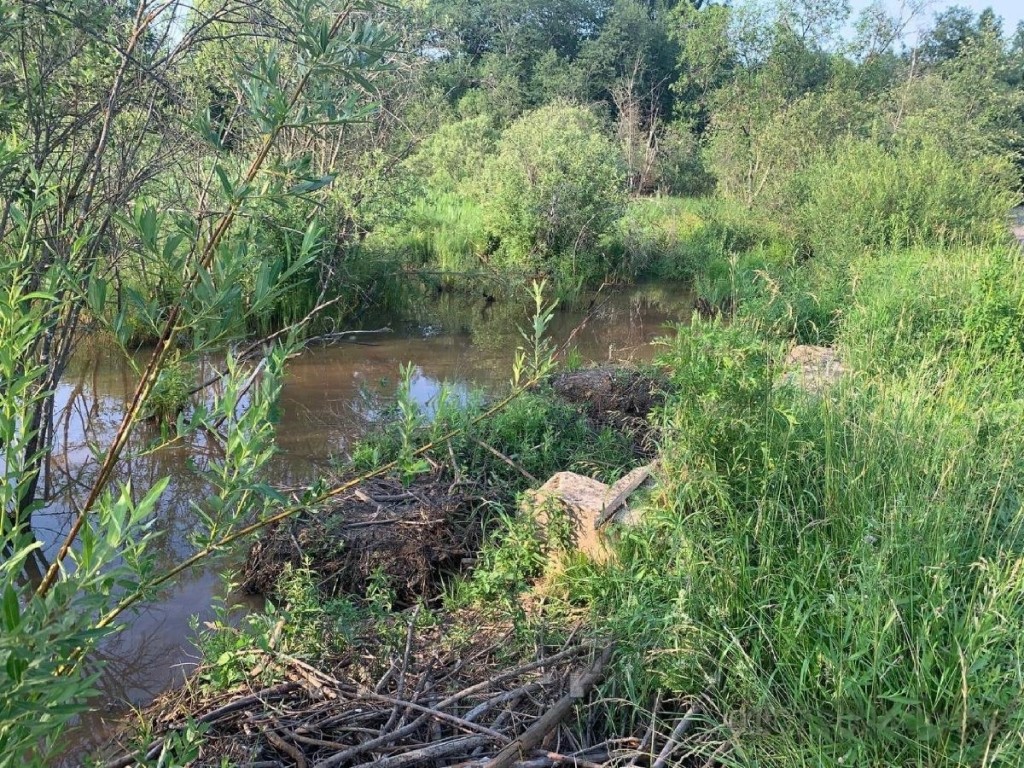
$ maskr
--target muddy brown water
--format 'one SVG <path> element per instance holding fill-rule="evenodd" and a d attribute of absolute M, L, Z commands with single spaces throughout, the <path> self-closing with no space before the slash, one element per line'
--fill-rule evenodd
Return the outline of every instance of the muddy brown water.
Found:
<path fill-rule="evenodd" d="M 412 395 L 427 410 L 445 382 L 457 394 L 467 395 L 472 390 L 494 392 L 508 384 L 515 349 L 521 342 L 518 329 L 529 321 L 525 307 L 517 303 L 474 301 L 446 296 L 414 311 L 403 321 L 390 323 L 391 332 L 354 336 L 330 346 L 313 347 L 289 363 L 282 393 L 278 440 L 280 452 L 272 462 L 273 482 L 285 485 L 303 484 L 346 457 L 354 442 L 372 428 L 393 400 L 401 364 L 413 364 Z M 192 643 L 196 625 L 214 619 L 214 604 L 221 600 L 244 611 L 255 607 L 254 599 L 229 592 L 220 574 L 225 570 L 223 561 L 182 575 L 174 586 L 130 617 L 123 629 L 100 649 L 103 666 L 94 712 L 61 741 L 67 751 L 57 764 L 76 765 L 91 748 L 103 742 L 109 727 L 131 707 L 143 706 L 162 692 L 182 681 L 195 664 L 198 654 Z M 55 418 L 56 448 L 44 482 L 52 504 L 36 516 L 37 534 L 51 554 L 67 529 L 71 510 L 87 491 L 95 463 L 91 451 L 104 448 L 111 438 L 136 381 L 130 364 L 115 352 L 92 348 L 80 350 L 60 387 Z M 549 329 L 551 338 L 560 345 L 572 335 L 571 348 L 582 362 L 648 360 L 657 353 L 652 341 L 671 332 L 671 326 L 689 318 L 693 296 L 680 285 L 653 285 L 585 298 L 575 307 L 558 310 Z M 194 465 L 201 464 L 207 447 L 200 440 L 129 459 L 119 480 L 130 480 L 138 492 L 164 476 L 172 477 L 155 516 L 162 535 L 157 541 L 159 562 L 172 565 L 189 554 L 189 535 L 195 524 L 190 504 L 204 495 Z"/>

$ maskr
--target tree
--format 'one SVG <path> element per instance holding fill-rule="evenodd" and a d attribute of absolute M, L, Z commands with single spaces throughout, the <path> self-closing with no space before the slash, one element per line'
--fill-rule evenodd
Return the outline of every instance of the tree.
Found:
<path fill-rule="evenodd" d="M 560 257 L 593 256 L 589 251 L 618 216 L 624 197 L 622 160 L 614 144 L 602 133 L 596 117 L 581 107 L 555 104 L 527 113 L 506 131 L 499 142 L 497 153 L 485 167 L 482 179 L 486 225 L 490 233 L 500 241 L 499 257 L 504 263 L 529 270 L 551 271 Z"/>
<path fill-rule="evenodd" d="M 7 679 L 0 691 L 0 765 L 21 764 L 30 753 L 45 762 L 47 747 L 81 707 L 93 676 L 83 667 L 97 643 L 129 609 L 196 559 L 217 552 L 249 516 L 262 517 L 280 501 L 258 476 L 272 452 L 272 407 L 287 349 L 270 346 L 256 376 L 229 359 L 220 396 L 176 420 L 182 436 L 202 430 L 221 445 L 222 457 L 203 469 L 211 494 L 202 504 L 205 529 L 196 532 L 197 556 L 167 571 L 156 570 L 147 546 L 155 530 L 150 516 L 168 479 L 146 488 L 118 487 L 116 471 L 174 354 L 192 358 L 222 347 L 246 329 L 246 319 L 275 301 L 293 273 L 312 259 L 321 246 L 319 229 L 308 225 L 292 257 L 268 259 L 257 267 L 252 293 L 244 297 L 240 285 L 253 268 L 247 257 L 260 204 L 291 202 L 324 188 L 331 178 L 313 172 L 307 155 L 281 146 L 301 132 L 364 118 L 368 109 L 357 87 L 385 63 L 386 39 L 372 22 L 371 5 L 290 0 L 282 5 L 289 34 L 280 36 L 239 73 L 238 121 L 246 123 L 244 149 L 227 150 L 222 129 L 180 97 L 190 55 L 216 35 L 217 22 L 243 16 L 249 4 L 225 0 L 178 27 L 176 4 L 142 0 L 129 7 L 96 0 L 0 5 L 0 79 L 23 98 L 0 103 L 0 113 L 12 132 L 0 151 L 0 270 L 4 275 L 0 297 L 0 440 L 6 480 L 0 490 L 0 544 L 6 557 L 0 565 L 0 664 Z M 54 393 L 81 334 L 102 328 L 126 344 L 129 313 L 134 313 L 157 342 L 114 440 L 96 457 L 92 484 L 50 563 L 38 562 L 40 546 L 32 534 L 32 513 L 41 503 L 38 481 L 47 464 Z M 320 84 L 341 74 L 345 98 L 324 101 Z M 174 284 L 147 281 L 147 268 Z M 255 34 L 238 23 L 232 35 Z M 174 438 L 166 433 L 147 450 Z M 247 391 L 249 408 L 237 407 Z"/>
<path fill-rule="evenodd" d="M 582 43 L 579 53 L 573 65 L 578 71 L 584 101 L 594 100 L 614 104 L 613 92 L 627 82 L 634 93 L 643 93 L 649 104 L 648 111 L 654 114 L 670 114 L 672 109 L 672 92 L 670 88 L 677 54 L 676 43 L 669 37 L 665 19 L 667 12 L 663 7 L 633 0 L 617 0 L 608 11 L 598 35 Z"/>
<path fill-rule="evenodd" d="M 936 14 L 933 27 L 923 35 L 919 47 L 922 61 L 931 65 L 936 65 L 956 59 L 967 44 L 977 36 L 986 33 L 995 33 L 1001 36 L 1001 24 L 990 8 L 984 11 L 976 17 L 973 11 L 963 6 L 956 5 Z"/>

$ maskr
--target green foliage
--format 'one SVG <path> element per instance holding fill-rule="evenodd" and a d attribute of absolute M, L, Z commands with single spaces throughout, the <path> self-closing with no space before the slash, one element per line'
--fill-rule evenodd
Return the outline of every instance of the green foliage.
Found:
<path fill-rule="evenodd" d="M 865 47 L 861 61 L 830 53 L 820 43 L 830 35 L 813 33 L 813 27 L 825 28 L 840 4 L 813 3 L 786 12 L 804 14 L 807 32 L 798 38 L 793 31 L 801 27 L 786 21 L 770 26 L 761 20 L 748 38 L 737 8 L 725 28 L 734 28 L 731 35 L 719 30 L 718 37 L 698 35 L 696 31 L 711 22 L 711 15 L 695 21 L 682 14 L 679 32 L 685 54 L 695 44 L 691 74 L 680 77 L 675 86 L 693 91 L 701 81 L 710 83 L 701 102 L 708 117 L 708 162 L 724 193 L 749 205 L 759 204 L 786 212 L 793 178 L 815 163 L 827 163 L 860 137 L 888 148 L 926 152 L 934 146 L 948 154 L 964 173 L 998 178 L 1005 187 L 1011 178 L 1010 165 L 1021 145 L 1022 124 L 1021 93 L 1011 73 L 1017 66 L 1001 34 L 991 26 L 967 38 L 954 57 L 933 68 L 885 60 L 877 49 L 879 35 L 891 42 L 896 34 L 883 18 L 876 19 L 872 32 L 854 42 Z M 745 58 L 745 67 L 735 66 Z"/>
<path fill-rule="evenodd" d="M 794 212 L 796 228 L 817 254 L 846 254 L 914 245 L 966 242 L 997 242 L 1005 239 L 1005 215 L 1015 198 L 1000 183 L 998 160 L 988 158 L 974 162 L 959 162 L 930 141 L 919 146 L 900 143 L 888 150 L 870 141 L 841 142 L 835 153 L 821 156 L 800 179 L 800 199 Z"/>
<path fill-rule="evenodd" d="M 611 683 L 639 703 L 657 686 L 684 697 L 708 690 L 709 714 L 736 764 L 1021 764 L 1022 510 L 1024 299 L 1018 253 L 1005 247 L 1005 210 L 1017 200 L 1024 110 L 1024 37 L 1010 43 L 994 14 L 948 10 L 923 37 L 920 57 L 898 54 L 899 20 L 869 8 L 848 44 L 837 39 L 850 11 L 841 0 L 813 0 L 785 5 L 563 0 L 444 0 L 380 7 L 358 1 L 350 10 L 309 0 L 205 3 L 174 19 L 94 0 L 15 5 L 0 3 L 0 450 L 6 474 L 0 492 L 0 766 L 41 760 L 93 690 L 92 654 L 128 608 L 151 597 L 194 559 L 160 570 L 152 556 L 153 515 L 169 480 L 119 487 L 120 454 L 144 415 L 174 422 L 182 441 L 200 433 L 220 449 L 199 467 L 210 493 L 196 502 L 198 559 L 227 548 L 247 521 L 277 513 L 287 503 L 265 478 L 289 337 L 253 368 L 227 355 L 228 374 L 216 394 L 190 399 L 197 362 L 252 332 L 269 335 L 329 301 L 338 319 L 362 305 L 395 306 L 409 270 L 476 275 L 482 267 L 554 278 L 561 293 L 604 279 L 644 274 L 688 280 L 731 319 L 681 330 L 664 355 L 675 393 L 662 411 L 662 471 L 643 527 L 623 532 L 620 558 L 603 568 L 569 559 L 563 579 L 568 604 L 586 604 L 625 651 Z M 529 481 L 566 468 L 611 481 L 636 461 L 628 441 L 537 386 L 479 424 L 481 398 L 439 397 L 431 420 L 415 404 L 406 367 L 390 425 L 355 450 L 361 467 L 395 459 L 406 482 L 427 468 L 418 448 L 454 428 L 464 430 L 429 458 L 489 484 L 499 511 L 464 597 L 507 606 L 542 570 L 548 550 L 531 518 L 507 513 Z M 46 562 L 32 518 L 48 501 L 39 483 L 50 452 L 49 420 L 65 366 L 83 331 L 103 331 L 123 347 L 164 338 L 109 456 L 56 562 Z M 282 579 L 283 604 L 233 630 L 224 618 L 206 639 L 206 684 L 220 690 L 242 682 L 271 648 L 302 656 L 328 652 L 356 615 L 377 622 L 384 644 L 401 642 L 386 576 L 373 580 L 367 605 L 324 604 L 306 567 Z M 830 395 L 816 399 L 775 383 L 784 341 L 836 344 L 855 374 Z M 544 335 L 554 309 L 535 287 L 535 318 L 513 372 L 518 384 L 549 370 L 553 352 Z M 169 748 L 187 761 L 204 732 L 190 728 Z M 627 190 L 707 196 L 715 186 L 723 199 L 627 198 Z M 374 116 L 368 95 L 387 107 Z M 166 429 L 148 449 L 173 439 Z"/>
<path fill-rule="evenodd" d="M 691 125 L 679 121 L 668 124 L 658 139 L 657 157 L 655 162 L 654 173 L 658 189 L 666 191 L 671 194 L 689 197 L 698 197 L 709 195 L 714 191 L 715 179 L 707 167 L 699 137 Z"/>
<path fill-rule="evenodd" d="M 396 404 L 398 415 L 395 425 L 400 442 L 397 460 L 399 472 L 404 484 L 408 484 L 417 475 L 429 471 L 430 466 L 423 458 L 415 455 L 416 446 L 415 442 L 416 432 L 423 422 L 423 417 L 417 404 L 412 396 L 412 385 L 415 367 L 410 363 L 403 366 L 400 371 L 401 379 L 396 398 Z M 439 400 L 446 401 L 446 397 L 443 392 Z"/>
<path fill-rule="evenodd" d="M 791 100 L 785 100 L 783 87 L 761 73 L 749 80 L 741 78 L 715 93 L 708 148 L 709 165 L 723 193 L 750 206 L 758 204 L 774 210 L 788 192 L 793 177 L 845 136 L 865 134 L 870 124 L 870 115 L 864 108 L 862 95 L 850 90 L 831 89 L 794 96 Z"/>
<path fill-rule="evenodd" d="M 815 258 L 808 261 L 798 261 L 796 249 L 777 242 L 773 248 L 763 248 L 739 259 L 730 267 L 728 278 L 734 289 L 728 294 L 739 307 L 738 314 L 770 336 L 792 339 L 798 343 L 830 345 L 834 342 L 841 321 L 850 301 L 852 279 L 846 264 L 837 259 Z"/>
<path fill-rule="evenodd" d="M 659 487 L 651 496 L 645 526 L 624 532 L 619 558 L 602 572 L 576 567 L 565 574 L 571 599 L 588 599 L 596 622 L 614 633 L 648 683 L 632 693 L 642 701 L 655 686 L 678 692 L 707 691 L 713 721 L 743 764 L 814 765 L 841 757 L 848 764 L 974 765 L 993 754 L 1013 765 L 1020 761 L 1018 689 L 1024 598 L 1019 577 L 1024 531 L 1019 491 L 1024 477 L 1019 429 L 1020 357 L 1013 370 L 989 370 L 994 352 L 979 348 L 908 367 L 901 375 L 863 373 L 826 399 L 772 386 L 778 352 L 744 324 L 683 330 L 664 356 L 678 388 L 661 416 L 666 433 Z M 880 280 L 865 291 L 887 290 Z"/>
<path fill-rule="evenodd" d="M 470 577 L 457 583 L 449 602 L 455 605 L 466 604 L 513 607 L 517 598 L 543 570 L 547 562 L 547 549 L 543 542 L 535 518 L 527 513 L 507 514 L 503 512 L 498 515 L 497 526 L 482 547 L 476 567 Z"/>
<path fill-rule="evenodd" d="M 0 378 L 4 383 L 4 395 L 0 400 L 0 448 L 5 469 L 5 481 L 0 487 L 0 543 L 4 556 L 0 566 L 0 667 L 4 682 L 0 699 L 0 765 L 23 765 L 36 750 L 43 755 L 59 736 L 59 726 L 83 709 L 82 701 L 92 693 L 96 674 L 75 668 L 73 660 L 90 651 L 113 630 L 95 626 L 95 613 L 104 611 L 112 592 L 132 585 L 153 534 L 148 520 L 168 482 L 164 478 L 138 498 L 129 486 L 103 495 L 81 533 L 79 549 L 69 555 L 67 576 L 43 598 L 35 595 L 24 573 L 39 575 L 46 563 L 31 528 L 31 513 L 40 506 L 33 496 L 39 460 L 46 449 L 33 441 L 40 425 L 31 419 L 37 403 L 46 397 L 46 367 L 32 362 L 31 347 L 46 328 L 46 302 L 54 297 L 29 290 L 31 280 L 12 263 L 2 267 L 5 279 L 0 298 Z"/>
<path fill-rule="evenodd" d="M 344 599 L 325 600 L 317 585 L 318 576 L 306 563 L 296 568 L 287 563 L 276 584 L 277 601 L 267 605 L 264 611 L 249 613 L 239 619 L 232 619 L 224 605 L 217 606 L 217 618 L 201 627 L 193 621 L 198 646 L 204 662 L 199 671 L 199 680 L 209 693 L 227 691 L 252 678 L 254 669 L 262 670 L 263 680 L 268 683 L 273 680 L 274 668 L 267 662 L 276 653 L 299 658 L 319 658 L 341 651 L 348 641 L 350 629 L 365 617 L 365 610 Z"/>
<path fill-rule="evenodd" d="M 548 303 L 545 298 L 545 281 L 533 281 L 531 288 L 531 297 L 533 301 L 532 328 L 528 330 L 520 328 L 520 336 L 527 345 L 518 347 L 513 365 L 512 383 L 513 388 L 519 388 L 531 381 L 540 381 L 554 369 L 555 364 L 554 360 L 555 348 L 546 333 L 558 304 L 557 299 Z"/>
<path fill-rule="evenodd" d="M 529 473 L 539 478 L 560 470 L 574 471 L 602 478 L 612 478 L 635 461 L 631 448 L 624 437 L 610 429 L 595 429 L 576 409 L 549 396 L 538 393 L 523 395 L 512 405 L 494 418 L 483 423 L 478 438 L 513 459 Z M 515 487 L 522 487 L 523 480 L 516 472 L 471 440 L 457 444 L 460 461 L 465 471 L 493 476 Z"/>
<path fill-rule="evenodd" d="M 627 81 L 631 91 L 642 93 L 649 102 L 645 109 L 652 114 L 670 114 L 672 107 L 672 94 L 669 88 L 677 55 L 676 45 L 667 32 L 665 21 L 666 7 L 659 3 L 649 3 L 636 0 L 613 0 L 604 15 L 599 33 L 582 44 L 577 58 L 570 66 L 582 92 L 567 94 L 585 103 L 598 99 L 617 104 L 621 112 L 622 101 L 616 94 Z"/>
<path fill-rule="evenodd" d="M 528 485 L 519 468 L 538 478 L 562 470 L 576 471 L 598 477 L 616 479 L 621 471 L 635 463 L 632 447 L 623 436 L 610 429 L 597 429 L 576 409 L 544 391 L 521 394 L 499 413 L 474 425 L 469 424 L 481 411 L 479 398 L 466 409 L 442 408 L 434 420 L 418 434 L 417 445 L 458 428 L 466 430 L 452 438 L 451 444 L 460 472 L 486 483 L 493 489 L 507 488 L 506 501 Z M 381 462 L 396 460 L 401 456 L 403 439 L 398 424 L 393 424 L 360 442 L 353 451 L 356 468 L 367 468 Z M 439 446 L 431 456 L 436 462 L 451 464 L 446 446 Z M 488 445 L 517 464 L 514 468 L 489 450 Z"/>
<path fill-rule="evenodd" d="M 688 3 L 680 3 L 674 8 L 669 20 L 671 35 L 678 45 L 678 75 L 671 88 L 680 98 L 680 109 L 691 119 L 706 123 L 709 96 L 723 85 L 736 64 L 735 36 L 730 34 L 734 11 L 726 5 L 717 5 L 701 10 Z"/>
<path fill-rule="evenodd" d="M 163 48 L 167 29 L 183 23 L 168 6 L 135 12 L 86 0 L 61 10 L 27 5 L 13 15 L 0 10 L 0 83 L 16 83 L 18 105 L 0 98 L 0 113 L 17 140 L 0 153 L 0 269 L 4 276 L 0 305 L 0 446 L 5 476 L 0 492 L 0 596 L 4 629 L 0 634 L 0 664 L 8 679 L 0 689 L 0 766 L 47 763 L 64 726 L 86 708 L 96 674 L 94 652 L 134 605 L 148 600 L 185 568 L 227 547 L 246 523 L 280 509 L 286 502 L 263 478 L 273 452 L 274 420 L 284 361 L 296 346 L 293 334 L 267 345 L 255 371 L 228 353 L 219 386 L 183 414 L 197 360 L 222 349 L 273 310 L 323 249 L 323 232 L 304 215 L 301 226 L 283 236 L 284 247 L 253 254 L 254 234 L 274 232 L 265 215 L 303 199 L 307 210 L 330 179 L 283 140 L 367 117 L 361 93 L 390 44 L 366 13 L 342 26 L 349 13 L 305 0 L 278 9 L 290 32 L 288 40 L 261 38 L 265 44 L 238 73 L 239 98 L 234 119 L 251 143 L 229 159 L 223 137 L 204 115 L 193 121 L 186 113 L 194 103 L 164 98 L 188 74 L 180 69 L 198 44 L 216 38 L 203 20 L 203 35 L 184 21 L 180 48 Z M 51 501 L 38 480 L 50 456 L 55 392 L 82 332 L 101 328 L 123 345 L 133 336 L 159 338 L 112 444 L 98 447 L 66 533 L 60 533 L 47 554 L 33 532 L 33 514 Z M 176 418 L 177 436 L 165 431 L 146 446 L 147 451 L 200 434 L 218 448 L 196 469 L 209 493 L 194 500 L 195 529 L 190 532 L 195 554 L 169 566 L 159 567 L 153 546 L 154 514 L 171 478 L 152 478 L 141 488 L 124 481 L 122 456 L 148 409 L 162 419 Z M 216 14 L 242 13 L 232 21 L 244 25 L 245 8 L 229 3 Z"/>
<path fill-rule="evenodd" d="M 441 270 L 443 284 L 454 285 L 459 274 L 478 268 L 488 248 L 481 207 L 471 199 L 459 194 L 441 192 L 414 200 L 404 211 L 400 221 L 386 228 L 381 228 L 367 239 L 368 248 L 392 252 L 398 254 L 403 263 Z"/>
<path fill-rule="evenodd" d="M 500 243 L 496 257 L 499 263 L 529 271 L 555 271 L 565 278 L 588 281 L 599 268 L 590 250 L 616 219 L 624 201 L 622 166 L 617 148 L 603 135 L 596 119 L 585 109 L 563 105 L 554 105 L 535 110 L 514 123 L 501 137 L 496 155 L 487 163 L 482 180 L 487 193 L 484 203 L 485 227 Z"/>

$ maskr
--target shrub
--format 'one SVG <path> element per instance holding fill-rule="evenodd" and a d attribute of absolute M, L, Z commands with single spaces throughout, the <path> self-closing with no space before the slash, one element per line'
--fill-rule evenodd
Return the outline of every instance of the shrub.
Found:
<path fill-rule="evenodd" d="M 843 136 L 865 133 L 868 120 L 863 113 L 858 95 L 841 90 L 829 90 L 806 94 L 791 101 L 784 100 L 774 84 L 756 77 L 752 83 L 738 83 L 721 91 L 716 97 L 718 107 L 712 117 L 706 151 L 708 165 L 724 195 L 748 206 L 756 205 L 772 210 L 783 202 L 792 178 L 823 152 L 827 152 Z"/>
<path fill-rule="evenodd" d="M 489 116 L 482 115 L 456 122 L 443 124 L 438 130 L 427 138 L 407 162 L 409 169 L 430 188 L 440 192 L 453 191 L 464 181 L 477 173 L 484 162 L 495 150 L 498 134 Z"/>
<path fill-rule="evenodd" d="M 867 139 L 843 141 L 834 153 L 823 154 L 802 175 L 786 211 L 797 233 L 818 253 L 851 253 L 919 244 L 951 242 L 994 242 L 1005 238 L 1005 217 L 1015 198 L 1005 188 L 1005 164 L 996 157 L 957 161 L 933 142 L 924 141 L 918 144 L 897 143 L 889 149 Z"/>
<path fill-rule="evenodd" d="M 625 200 L 623 163 L 618 147 L 602 133 L 597 119 L 583 108 L 556 103 L 528 113 L 511 125 L 499 142 L 497 155 L 488 162 L 481 179 L 485 223 L 489 232 L 500 241 L 499 260 L 505 265 L 533 271 L 570 271 L 574 277 L 592 270 L 596 241 L 617 220 Z M 563 264 L 557 265 L 558 257 L 563 257 Z"/>

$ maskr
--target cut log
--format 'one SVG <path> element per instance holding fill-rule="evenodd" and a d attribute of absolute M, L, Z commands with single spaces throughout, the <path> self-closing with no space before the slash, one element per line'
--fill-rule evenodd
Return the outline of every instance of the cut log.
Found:
<path fill-rule="evenodd" d="M 611 486 L 588 477 L 570 472 L 557 472 L 539 489 L 527 494 L 525 505 L 528 512 L 533 514 L 544 531 L 549 531 L 551 524 L 550 505 L 555 504 L 568 516 L 572 548 L 600 562 L 608 558 L 609 552 L 606 545 L 604 529 L 608 523 L 635 524 L 638 520 L 625 504 L 630 496 L 649 480 L 654 466 L 649 464 L 633 470 Z"/>

